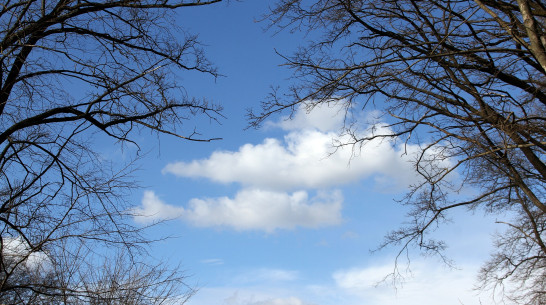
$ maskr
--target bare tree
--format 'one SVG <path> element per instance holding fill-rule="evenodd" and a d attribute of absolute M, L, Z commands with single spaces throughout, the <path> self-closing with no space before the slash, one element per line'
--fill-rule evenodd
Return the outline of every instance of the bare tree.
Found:
<path fill-rule="evenodd" d="M 84 277 L 82 272 L 104 263 L 108 255 L 122 251 L 133 259 L 130 268 L 127 260 L 119 261 L 128 273 L 122 276 L 115 270 L 116 283 L 128 288 L 116 288 L 117 299 L 125 292 L 138 293 L 140 301 L 120 302 L 116 304 L 143 304 L 166 303 L 148 300 L 174 296 L 170 285 L 184 283 L 178 272 L 169 273 L 157 266 L 137 265 L 148 241 L 142 234 L 143 228 L 132 226 L 130 205 L 124 197 L 134 185 L 131 175 L 131 164 L 117 165 L 102 156 L 95 148 L 98 142 L 123 146 L 136 144 L 131 137 L 135 132 L 147 130 L 195 141 L 210 141 L 198 134 L 193 126 L 186 127 L 186 120 L 198 115 L 214 120 L 220 116 L 220 107 L 205 100 L 189 97 L 177 78 L 182 71 L 216 75 L 215 68 L 207 61 L 196 37 L 176 27 L 172 13 L 175 9 L 211 4 L 222 0 L 201 1 L 181 0 L 122 0 L 100 1 L 62 0 L 6 0 L 0 6 L 0 299 L 21 303 L 36 304 L 51 297 L 89 295 L 84 303 L 95 304 L 92 297 L 102 298 L 104 289 L 100 284 L 108 274 L 94 277 Z M 31 258 L 42 257 L 49 264 L 47 268 L 29 267 Z M 61 299 L 59 303 L 75 303 L 71 298 Z M 14 253 L 13 240 L 22 245 Z M 67 272 L 76 266 L 83 267 L 87 268 Z"/>
<path fill-rule="evenodd" d="M 444 243 L 429 238 L 429 233 L 445 220 L 450 210 L 463 208 L 496 214 L 507 227 L 507 232 L 496 239 L 496 251 L 481 270 L 480 281 L 483 287 L 499 288 L 510 282 L 505 295 L 507 300 L 529 304 L 544 304 L 546 296 L 546 163 L 546 5 L 543 1 L 525 0 L 444 0 L 440 1 L 394 0 L 371 1 L 363 0 L 280 0 L 265 19 L 281 29 L 310 31 L 314 41 L 302 47 L 292 56 L 285 56 L 286 64 L 294 70 L 295 84 L 286 92 L 274 93 L 264 104 L 261 112 L 250 114 L 252 125 L 257 126 L 273 113 L 305 105 L 310 112 L 316 105 L 334 100 L 344 101 L 348 113 L 356 109 L 368 110 L 379 109 L 393 133 L 371 126 L 372 136 L 362 136 L 348 118 L 345 132 L 353 137 L 349 144 L 366 150 L 365 144 L 376 137 L 420 145 L 421 150 L 413 165 L 423 180 L 414 184 L 403 202 L 412 207 L 407 226 L 388 234 L 384 245 L 399 244 L 403 253 L 414 245 L 426 252 L 443 255 Z M 475 195 L 458 194 L 461 188 L 472 188 Z M 449 177 L 456 172 L 459 178 Z"/>
<path fill-rule="evenodd" d="M 113 256 L 100 260 L 102 265 L 92 264 L 82 258 L 82 252 L 77 256 L 72 255 L 68 257 L 61 254 L 54 257 L 64 260 L 81 262 L 74 267 L 67 269 L 67 261 L 61 263 L 57 261 L 55 265 L 62 267 L 53 271 L 61 287 L 69 287 L 53 297 L 61 304 L 123 305 L 158 304 L 183 304 L 195 293 L 195 289 L 185 284 L 186 276 L 178 269 L 169 269 L 165 264 L 152 264 L 149 259 L 139 260 L 125 250 Z"/>
<path fill-rule="evenodd" d="M 195 293 L 195 288 L 190 287 L 185 283 L 186 277 L 178 268 L 170 269 L 164 264 L 152 264 L 149 257 L 135 257 L 135 253 L 123 251 L 98 255 L 82 248 L 77 251 L 66 251 L 70 247 L 59 248 L 62 252 L 53 253 L 33 252 L 34 259 L 29 259 L 28 255 L 32 249 L 8 253 L 5 261 L 13 265 L 21 261 L 17 256 L 27 255 L 25 262 L 13 270 L 5 285 L 6 289 L 0 296 L 0 304 L 64 304 L 127 305 L 150 304 L 182 304 Z M 18 241 L 18 245 L 23 245 Z"/>

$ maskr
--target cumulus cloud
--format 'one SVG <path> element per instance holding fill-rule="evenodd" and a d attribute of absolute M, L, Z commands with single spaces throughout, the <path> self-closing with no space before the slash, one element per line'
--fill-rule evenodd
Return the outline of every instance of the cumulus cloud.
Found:
<path fill-rule="evenodd" d="M 226 197 L 197 199 L 190 200 L 187 208 L 173 206 L 163 202 L 151 191 L 145 192 L 141 207 L 135 209 L 135 221 L 143 223 L 155 221 L 176 216 L 186 222 L 198 227 L 229 227 L 238 230 L 261 230 L 272 232 L 277 229 L 292 229 L 298 226 L 302 227 L 313 228 L 337 224 L 341 222 L 342 195 L 338 190 L 329 193 L 320 192 L 315 196 L 310 198 L 309 194 L 305 191 L 299 191 L 291 194 L 257 189 L 243 189 L 233 198 Z"/>
<path fill-rule="evenodd" d="M 367 144 L 362 152 L 354 156 L 352 147 L 348 146 L 334 149 L 333 141 L 341 141 L 336 133 L 316 130 L 302 130 L 291 132 L 284 137 L 284 141 L 271 138 L 266 139 L 259 145 L 248 144 L 241 146 L 238 151 L 216 151 L 209 158 L 187 162 L 179 162 L 168 164 L 164 169 L 164 173 L 169 173 L 182 177 L 203 177 L 216 182 L 225 183 L 236 182 L 248 187 L 279 190 L 314 189 L 338 186 L 375 175 L 382 176 L 388 176 L 388 181 L 395 181 L 398 186 L 406 186 L 416 179 L 410 161 L 417 147 L 408 147 L 409 155 L 403 149 L 394 147 L 390 142 L 377 140 Z"/>
<path fill-rule="evenodd" d="M 15 263 L 21 262 L 28 269 L 37 271 L 44 270 L 50 268 L 51 264 L 50 259 L 45 252 L 41 251 L 32 251 L 31 247 L 20 237 L 12 238 L 6 237 L 2 239 L 2 255 L 7 258 L 11 259 Z"/>
<path fill-rule="evenodd" d="M 172 219 L 182 216 L 184 210 L 182 207 L 178 207 L 168 204 L 164 202 L 152 191 L 145 191 L 143 197 L 141 201 L 141 206 L 133 209 L 134 220 L 139 223 L 145 224 L 163 220 Z"/>
<path fill-rule="evenodd" d="M 185 212 L 183 218 L 195 226 L 204 227 L 229 227 L 239 230 L 263 230 L 271 232 L 277 229 L 292 229 L 298 226 L 312 228 L 337 224 L 341 222 L 341 214 L 342 198 L 340 192 L 326 193 L 320 193 L 311 199 L 306 191 L 295 192 L 291 194 L 257 189 L 243 189 L 233 198 L 224 197 L 216 198 L 192 199 L 189 203 L 189 207 Z"/>
<path fill-rule="evenodd" d="M 353 145 L 337 145 L 350 142 L 351 137 L 341 134 L 346 112 L 342 104 L 332 103 L 316 107 L 309 112 L 302 106 L 290 120 L 283 120 L 269 125 L 280 127 L 287 132 L 283 139 L 267 138 L 258 144 L 244 144 L 236 151 L 216 151 L 204 159 L 169 163 L 163 168 L 163 173 L 189 178 L 205 178 L 213 182 L 226 184 L 235 183 L 242 187 L 234 197 L 196 198 L 190 200 L 185 209 L 175 208 L 164 204 L 148 193 L 143 200 L 140 212 L 149 219 L 181 213 L 185 221 L 198 227 L 229 227 L 239 230 L 260 230 L 291 229 L 297 226 L 311 228 L 339 224 L 341 220 L 341 192 L 322 193 L 309 199 L 309 191 L 327 190 L 372 177 L 381 189 L 398 191 L 416 182 L 417 178 L 411 162 L 420 150 L 416 145 L 397 145 L 393 141 L 377 139 L 369 142 L 356 155 Z M 383 134 L 392 134 L 391 130 L 375 120 L 374 130 Z"/>
<path fill-rule="evenodd" d="M 279 127 L 285 130 L 292 130 L 315 129 L 325 132 L 332 131 L 339 131 L 343 126 L 346 112 L 341 101 L 333 101 L 332 102 L 318 105 L 308 109 L 305 104 L 291 117 L 286 116 L 281 118 L 278 122 L 268 122 L 265 127 Z"/>

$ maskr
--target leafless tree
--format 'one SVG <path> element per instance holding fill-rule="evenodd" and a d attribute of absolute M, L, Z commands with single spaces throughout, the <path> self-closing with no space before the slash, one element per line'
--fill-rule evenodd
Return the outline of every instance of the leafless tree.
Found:
<path fill-rule="evenodd" d="M 285 56 L 287 65 L 294 70 L 295 84 L 287 91 L 274 92 L 258 113 L 250 113 L 252 125 L 257 126 L 273 113 L 305 105 L 309 111 L 316 105 L 334 100 L 345 102 L 348 115 L 353 109 L 380 110 L 393 133 L 384 133 L 385 128 L 374 129 L 372 136 L 362 136 L 348 118 L 345 132 L 353 137 L 349 144 L 366 150 L 365 144 L 376 137 L 420 145 L 421 150 L 413 165 L 423 179 L 413 185 L 403 202 L 412 207 L 407 225 L 389 234 L 384 245 L 399 244 L 403 253 L 415 245 L 424 251 L 443 255 L 444 243 L 430 239 L 429 233 L 445 220 L 451 210 L 464 208 L 496 214 L 507 227 L 507 232 L 496 239 L 496 251 L 480 272 L 480 282 L 483 287 L 500 288 L 509 282 L 504 296 L 515 303 L 544 304 L 546 296 L 546 163 L 546 3 L 536 0 L 444 0 L 440 1 L 394 0 L 371 1 L 365 0 L 280 0 L 265 19 L 281 29 L 308 31 L 313 41 L 302 47 L 292 56 Z M 460 193 L 461 188 L 474 191 Z M 449 177 L 456 172 L 459 177 Z"/>
<path fill-rule="evenodd" d="M 212 4 L 221 0 L 200 1 L 184 0 L 122 0 L 100 1 L 74 0 L 5 0 L 0 5 L 0 299 L 21 303 L 36 304 L 51 297 L 89 295 L 81 304 L 144 304 L 165 303 L 164 297 L 173 297 L 171 284 L 184 282 L 176 271 L 169 273 L 159 266 L 139 265 L 136 259 L 143 256 L 147 240 L 142 233 L 143 228 L 132 226 L 130 205 L 125 196 L 134 184 L 131 175 L 131 164 L 117 165 L 102 156 L 96 144 L 133 145 L 135 132 L 147 130 L 195 141 L 208 141 L 212 139 L 201 138 L 192 125 L 186 127 L 187 120 L 199 115 L 215 121 L 220 115 L 220 107 L 203 99 L 190 97 L 180 84 L 179 75 L 183 71 L 216 75 L 214 66 L 207 61 L 196 37 L 176 27 L 173 17 L 175 9 Z M 107 255 L 122 251 L 133 259 L 130 267 L 127 260 L 120 260 L 127 273 L 121 274 L 114 269 L 111 273 L 84 277 L 82 272 L 105 262 Z M 110 292 L 99 284 L 111 274 L 122 287 L 116 290 L 116 298 L 130 292 L 139 294 L 139 301 L 111 303 L 90 301 Z M 40 257 L 50 265 L 37 269 L 29 262 Z M 87 265 L 85 269 L 68 272 L 71 268 Z M 57 303 L 74 303 L 74 299 L 67 298 Z M 71 260 L 60 259 L 60 253 Z M 14 241 L 21 246 L 13 247 Z"/>
<path fill-rule="evenodd" d="M 135 257 L 135 253 L 123 251 L 98 255 L 82 248 L 77 251 L 66 251 L 70 247 L 59 248 L 62 252 L 52 253 L 32 252 L 35 257 L 18 266 L 7 280 L 5 286 L 9 287 L 0 296 L 0 304 L 70 304 L 77 305 L 82 304 L 111 305 L 166 304 L 182 304 L 195 292 L 194 288 L 188 286 L 185 282 L 186 277 L 178 268 L 170 269 L 164 264 L 152 264 L 149 257 Z M 9 253 L 6 261 L 12 264 L 17 264 L 20 260 L 13 255 L 25 255 L 19 248 L 17 253 Z"/>

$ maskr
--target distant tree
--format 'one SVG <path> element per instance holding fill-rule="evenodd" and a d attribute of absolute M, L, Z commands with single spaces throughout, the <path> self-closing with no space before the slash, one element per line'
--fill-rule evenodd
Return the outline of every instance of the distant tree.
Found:
<path fill-rule="evenodd" d="M 149 131 L 195 141 L 210 141 L 198 135 L 193 126 L 185 127 L 184 121 L 195 116 L 203 116 L 213 120 L 219 117 L 221 108 L 205 100 L 190 97 L 181 85 L 177 73 L 187 70 L 216 76 L 215 68 L 205 57 L 196 36 L 188 34 L 175 26 L 172 13 L 175 9 L 212 4 L 222 0 L 201 1 L 181 0 L 122 0 L 100 1 L 72 0 L 5 0 L 0 6 L 0 303 L 45 304 L 150 304 L 170 302 L 183 304 L 187 290 L 178 299 L 173 285 L 184 284 L 178 270 L 169 271 L 160 265 L 143 265 L 137 259 L 146 260 L 145 247 L 150 241 L 141 233 L 144 228 L 132 226 L 131 204 L 126 200 L 128 192 L 135 184 L 131 174 L 131 163 L 118 165 L 101 155 L 97 145 L 116 145 L 120 148 L 135 144 L 134 137 L 138 131 Z M 108 256 L 120 252 L 132 259 L 120 259 L 121 267 L 108 264 Z M 94 302 L 109 293 L 136 301 Z M 39 269 L 31 261 L 40 258 L 47 266 Z M 97 271 L 104 263 L 115 268 L 102 273 Z M 13 249 L 13 240 L 22 246 Z"/>
<path fill-rule="evenodd" d="M 390 128 L 371 128 L 372 134 L 366 137 L 348 120 L 345 132 L 353 137 L 350 143 L 364 149 L 367 142 L 377 138 L 389 139 L 420 145 L 421 151 L 414 163 L 416 172 L 423 178 L 413 186 L 403 201 L 412 208 L 407 225 L 389 234 L 383 246 L 394 244 L 400 245 L 402 253 L 414 245 L 426 252 L 443 255 L 444 242 L 429 239 L 429 233 L 445 220 L 451 210 L 465 208 L 499 215 L 507 227 L 507 232 L 496 239 L 496 251 L 480 272 L 481 287 L 498 288 L 510 281 L 505 297 L 515 303 L 538 304 L 546 303 L 546 61 L 546 3 L 536 0 L 445 0 L 439 1 L 393 0 L 370 1 L 364 0 L 280 0 L 265 19 L 282 29 L 309 31 L 313 42 L 301 47 L 293 56 L 285 56 L 286 64 L 294 70 L 295 84 L 287 91 L 274 92 L 258 113 L 250 113 L 252 125 L 257 126 L 272 114 L 303 105 L 310 111 L 317 105 L 335 100 L 345 103 L 347 111 L 358 106 L 364 111 L 379 109 Z M 462 188 L 472 189 L 471 193 L 457 195 Z M 449 177 L 455 171 L 459 177 Z"/>
<path fill-rule="evenodd" d="M 129 305 L 152 304 L 183 304 L 195 291 L 184 282 L 186 278 L 180 270 L 172 269 L 160 264 L 144 263 L 149 257 L 138 257 L 126 251 L 121 251 L 113 255 L 98 257 L 88 250 L 70 251 L 66 248 L 59 248 L 62 252 L 46 255 L 42 252 L 32 252 L 33 256 L 29 255 L 31 248 L 26 251 L 8 252 L 4 261 L 10 263 L 9 267 L 12 272 L 5 283 L 5 290 L 0 296 L 0 304 L 60 304 Z M 26 256 L 26 260 L 21 260 L 21 256 Z M 23 261 L 18 267 L 14 265 Z"/>

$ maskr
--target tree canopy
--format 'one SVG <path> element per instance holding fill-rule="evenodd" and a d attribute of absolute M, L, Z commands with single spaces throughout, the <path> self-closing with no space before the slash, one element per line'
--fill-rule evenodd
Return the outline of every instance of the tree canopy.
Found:
<path fill-rule="evenodd" d="M 116 0 L 112 1 L 46 0 L 6 0 L 0 7 L 0 303 L 129 304 L 184 303 L 188 293 L 179 270 L 168 270 L 164 266 L 139 263 L 148 240 L 141 233 L 144 228 L 134 227 L 130 221 L 133 213 L 124 196 L 134 183 L 131 173 L 131 164 L 116 165 L 100 154 L 94 141 L 99 138 L 120 146 L 134 142 L 132 137 L 137 131 L 148 130 L 194 141 L 210 141 L 199 136 L 192 124 L 186 128 L 185 121 L 195 116 L 219 118 L 221 108 L 205 100 L 188 96 L 177 78 L 180 71 L 194 71 L 216 76 L 216 69 L 206 58 L 197 38 L 177 27 L 172 18 L 175 9 L 212 4 L 221 0 L 197 1 Z M 116 263 L 107 261 L 109 256 L 120 251 L 127 254 Z"/>
<path fill-rule="evenodd" d="M 507 300 L 529 304 L 543 304 L 546 300 L 546 163 L 546 6 L 543 1 L 523 0 L 444 0 L 440 1 L 396 0 L 371 1 L 327 0 L 279 0 L 265 20 L 280 29 L 308 31 L 314 39 L 291 56 L 285 55 L 286 65 L 294 70 L 294 85 L 286 90 L 275 91 L 258 112 L 250 113 L 252 125 L 257 126 L 274 113 L 304 105 L 310 111 L 317 105 L 334 101 L 343 102 L 348 113 L 345 131 L 353 140 L 338 145 L 352 145 L 365 150 L 367 144 L 376 137 L 420 145 L 421 149 L 414 162 L 415 171 L 423 178 L 413 185 L 403 202 L 412 208 L 407 225 L 386 235 L 385 245 L 398 244 L 402 253 L 414 245 L 426 253 L 444 254 L 445 243 L 429 238 L 429 233 L 448 218 L 450 210 L 463 208 L 501 215 L 499 222 L 506 224 L 506 231 L 495 239 L 496 250 L 480 271 L 480 281 L 483 287 L 498 288 L 507 283 Z M 350 122 L 350 112 L 379 110 L 382 122 L 387 122 L 389 128 L 376 128 L 373 122 L 367 124 L 373 134 L 365 136 L 356 129 L 365 122 Z"/>

